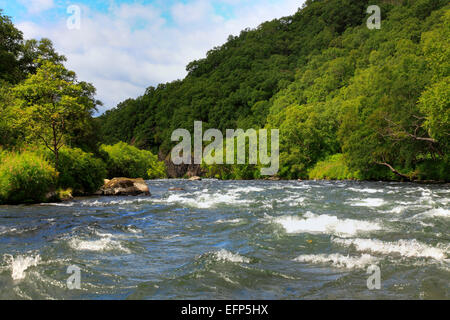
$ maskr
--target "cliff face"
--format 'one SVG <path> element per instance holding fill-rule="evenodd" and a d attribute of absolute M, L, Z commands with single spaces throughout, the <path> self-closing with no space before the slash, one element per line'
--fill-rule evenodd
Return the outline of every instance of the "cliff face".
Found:
<path fill-rule="evenodd" d="M 201 176 L 203 172 L 200 165 L 193 164 L 194 160 L 192 158 L 191 164 L 176 165 L 172 162 L 170 158 L 170 153 L 166 157 L 161 151 L 158 156 L 160 161 L 164 161 L 167 169 L 167 173 L 169 178 L 180 178 L 187 177 L 189 178 L 197 176 Z"/>
<path fill-rule="evenodd" d="M 182 165 L 174 165 L 171 160 L 166 160 L 165 162 L 167 169 L 168 177 L 171 178 L 181 178 L 186 177 L 190 178 L 196 176 L 200 176 L 202 175 L 202 171 L 200 165 L 191 164 L 189 165 L 184 164 Z"/>

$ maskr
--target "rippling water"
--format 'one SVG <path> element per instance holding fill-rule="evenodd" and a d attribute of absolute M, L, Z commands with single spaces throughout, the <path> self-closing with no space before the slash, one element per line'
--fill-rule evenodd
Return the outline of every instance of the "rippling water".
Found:
<path fill-rule="evenodd" d="M 148 198 L 115 197 L 79 199 L 70 203 L 28 206 L 0 206 L 0 299 L 381 299 L 450 299 L 450 263 L 449 210 L 450 189 L 447 184 L 435 186 L 393 183 L 258 181 L 228 182 L 209 180 L 194 182 L 177 180 L 167 181 L 148 181 L 153 196 Z M 381 290 L 367 290 L 367 268 L 372 265 L 381 267 Z M 81 290 L 67 289 L 67 268 L 73 264 L 81 269 Z M 176 187 L 186 191 L 167 191 Z"/>

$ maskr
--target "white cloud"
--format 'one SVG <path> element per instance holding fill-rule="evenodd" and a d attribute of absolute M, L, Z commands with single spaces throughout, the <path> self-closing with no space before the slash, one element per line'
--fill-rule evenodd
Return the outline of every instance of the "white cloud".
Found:
<path fill-rule="evenodd" d="M 141 95 L 148 86 L 183 78 L 186 74 L 185 67 L 190 61 L 204 57 L 207 51 L 216 46 L 224 43 L 230 34 L 237 35 L 243 29 L 249 27 L 253 28 L 265 21 L 295 13 L 303 1 L 295 0 L 279 0 L 275 3 L 270 0 L 245 0 L 241 1 L 231 0 L 214 0 L 218 3 L 234 4 L 238 9 L 232 18 L 226 19 L 214 10 L 213 1 L 195 0 L 186 4 L 178 2 L 169 9 L 172 21 L 168 24 L 161 9 L 153 5 L 132 4 L 112 5 L 108 13 L 95 12 L 82 6 L 81 30 L 68 30 L 64 19 L 44 25 L 39 25 L 29 22 L 17 24 L 27 38 L 47 37 L 52 39 L 58 51 L 68 57 L 67 67 L 77 72 L 79 79 L 93 83 L 97 89 L 98 98 L 104 102 L 105 106 L 101 111 L 111 108 L 121 101 Z"/>
<path fill-rule="evenodd" d="M 52 0 L 18 0 L 22 5 L 26 7 L 27 11 L 31 14 L 37 14 L 48 10 L 53 8 L 54 6 L 54 1 Z"/>

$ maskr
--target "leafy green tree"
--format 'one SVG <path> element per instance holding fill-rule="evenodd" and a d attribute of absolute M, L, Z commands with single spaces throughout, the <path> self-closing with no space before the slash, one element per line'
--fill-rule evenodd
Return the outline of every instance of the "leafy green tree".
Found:
<path fill-rule="evenodd" d="M 74 195 L 79 195 L 92 194 L 99 190 L 104 183 L 104 180 L 107 175 L 106 165 L 100 158 L 95 158 L 93 154 L 85 152 L 82 149 L 75 148 L 62 147 L 59 152 L 58 187 L 65 189 L 70 188 Z M 54 162 L 56 156 L 46 148 L 45 151 L 46 158 Z"/>
<path fill-rule="evenodd" d="M 15 27 L 11 20 L 8 16 L 4 15 L 0 8 L 0 81 L 5 81 L 9 83 L 15 84 L 25 79 L 28 75 L 36 73 L 37 69 L 40 65 L 40 61 L 49 61 L 60 64 L 67 60 L 63 55 L 59 55 L 55 50 L 51 41 L 47 38 L 43 38 L 39 41 L 34 39 L 26 40 L 23 39 L 23 33 Z"/>
<path fill-rule="evenodd" d="M 3 15 L 3 12 L 0 8 L 0 81 L 15 82 L 21 78 L 21 72 L 19 67 L 20 65 L 19 60 L 22 49 L 23 36 L 22 32 L 17 29 L 11 21 L 11 19 L 7 16 Z"/>
<path fill-rule="evenodd" d="M 133 178 L 153 179 L 166 177 L 166 171 L 164 163 L 159 161 L 157 156 L 148 151 L 139 149 L 123 142 L 119 142 L 113 146 L 102 145 L 100 149 L 107 154 L 106 158 L 106 162 L 108 170 L 108 178 L 122 177 Z"/>
<path fill-rule="evenodd" d="M 55 156 L 55 165 L 58 169 L 59 157 L 59 150 L 64 146 L 69 133 L 75 128 L 82 126 L 89 118 L 92 111 L 95 107 L 95 101 L 91 98 L 93 87 L 88 87 L 83 83 L 77 82 L 75 73 L 66 69 L 60 64 L 56 64 L 49 61 L 39 61 L 40 66 L 37 70 L 36 74 L 31 75 L 23 82 L 13 88 L 13 93 L 16 98 L 16 103 L 21 109 L 22 122 L 27 123 L 27 131 L 32 139 L 36 139 L 45 145 Z"/>

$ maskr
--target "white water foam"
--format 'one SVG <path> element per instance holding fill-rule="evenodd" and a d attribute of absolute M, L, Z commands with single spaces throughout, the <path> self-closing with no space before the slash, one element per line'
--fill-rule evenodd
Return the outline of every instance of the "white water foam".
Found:
<path fill-rule="evenodd" d="M 235 263 L 250 263 L 250 259 L 249 259 L 238 254 L 233 253 L 224 249 L 221 250 L 213 253 L 215 259 L 219 261 L 223 261 Z"/>
<path fill-rule="evenodd" d="M 43 203 L 39 205 L 44 206 L 51 206 L 68 207 L 73 207 L 75 203 L 73 202 L 68 202 L 66 203 Z"/>
<path fill-rule="evenodd" d="M 9 228 L 2 226 L 0 226 L 0 235 L 6 234 L 17 231 L 17 229 L 15 228 Z"/>
<path fill-rule="evenodd" d="M 149 203 L 153 201 L 153 199 L 147 198 L 134 198 L 131 200 L 112 200 L 110 201 L 86 200 L 79 203 L 83 206 L 92 207 L 104 207 L 122 205 L 136 204 L 145 203 Z"/>
<path fill-rule="evenodd" d="M 261 192 L 265 191 L 265 189 L 256 187 L 249 186 L 247 187 L 241 187 L 234 189 L 232 189 L 228 192 L 231 193 L 244 193 L 257 192 Z"/>
<path fill-rule="evenodd" d="M 131 253 L 128 249 L 123 247 L 119 241 L 112 239 L 112 234 L 101 234 L 102 238 L 97 240 L 83 240 L 78 238 L 70 239 L 69 244 L 74 250 L 81 251 L 121 251 L 127 253 Z"/>
<path fill-rule="evenodd" d="M 411 220 L 415 220 L 419 219 L 420 220 L 430 218 L 450 218 L 450 210 L 443 208 L 434 208 L 418 214 L 417 214 L 410 218 Z"/>
<path fill-rule="evenodd" d="M 345 246 L 354 246 L 359 251 L 377 253 L 386 255 L 395 253 L 407 258 L 416 257 L 432 258 L 439 261 L 444 261 L 447 256 L 448 249 L 433 247 L 419 242 L 415 239 L 411 240 L 400 240 L 396 242 L 384 242 L 380 240 L 368 239 L 333 239 L 334 243 Z"/>
<path fill-rule="evenodd" d="M 379 207 L 385 204 L 385 202 L 383 199 L 379 198 L 369 198 L 365 199 L 361 199 L 363 200 L 357 199 L 351 199 L 347 202 L 352 206 L 356 206 L 373 207 Z"/>
<path fill-rule="evenodd" d="M 224 204 L 231 205 L 229 204 L 242 205 L 249 203 L 247 200 L 239 200 L 237 194 L 230 193 L 224 194 L 204 194 L 196 192 L 193 197 L 187 197 L 182 195 L 174 194 L 170 195 L 164 202 L 171 203 L 179 203 L 193 207 L 197 208 L 204 209 L 215 207 L 219 205 Z"/>
<path fill-rule="evenodd" d="M 238 224 L 244 221 L 243 220 L 243 219 L 238 218 L 236 219 L 223 220 L 221 219 L 216 221 L 215 223 L 220 224 Z"/>
<path fill-rule="evenodd" d="M 450 211 L 449 209 L 441 208 L 434 208 L 421 214 L 422 216 L 433 217 L 439 217 L 450 218 Z"/>
<path fill-rule="evenodd" d="M 365 254 L 359 257 L 355 257 L 347 256 L 339 254 L 315 254 L 317 255 L 311 254 L 313 255 L 301 255 L 293 260 L 297 262 L 319 264 L 330 264 L 335 267 L 349 269 L 363 268 L 369 265 L 376 263 L 377 259 L 371 255 Z"/>
<path fill-rule="evenodd" d="M 30 268 L 38 265 L 41 260 L 40 255 L 30 256 L 24 256 L 20 255 L 15 257 L 6 253 L 4 256 L 4 261 L 7 261 L 8 267 L 11 271 L 11 276 L 13 280 L 23 280 L 26 276 L 26 270 Z"/>
<path fill-rule="evenodd" d="M 293 206 L 298 206 L 304 204 L 304 203 L 306 199 L 305 197 L 300 197 L 297 193 L 296 195 L 284 198 L 281 202 L 280 200 L 281 203 L 285 203 L 292 207 Z"/>
<path fill-rule="evenodd" d="M 351 188 L 347 188 L 347 190 L 354 191 L 354 192 L 367 193 L 373 194 L 374 193 L 382 192 L 384 191 L 379 189 L 367 188 L 360 189 L 349 187 Z"/>
<path fill-rule="evenodd" d="M 328 215 L 318 215 L 308 212 L 303 217 L 293 216 L 284 216 L 274 219 L 275 223 L 281 224 L 287 233 L 319 233 L 332 234 L 344 236 L 351 236 L 363 232 L 367 232 L 381 230 L 381 226 L 377 223 L 350 219 L 338 219 L 337 217 Z"/>
<path fill-rule="evenodd" d="M 398 205 L 391 209 L 391 210 L 385 212 L 396 214 L 401 214 L 405 212 L 405 211 L 410 207 L 402 205 Z"/>

